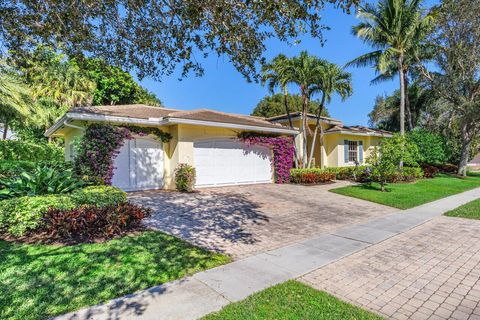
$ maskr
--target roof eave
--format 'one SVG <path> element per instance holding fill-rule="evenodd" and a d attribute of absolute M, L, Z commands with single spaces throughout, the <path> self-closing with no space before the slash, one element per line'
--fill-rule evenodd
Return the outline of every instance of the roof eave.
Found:
<path fill-rule="evenodd" d="M 57 121 L 51 128 L 47 129 L 44 135 L 48 137 L 55 135 L 55 132 L 65 125 L 66 120 L 75 120 L 86 121 L 105 122 L 124 123 L 151 126 L 155 126 L 181 124 L 202 125 L 207 126 L 227 128 L 247 130 L 293 135 L 297 135 L 299 131 L 294 129 L 284 128 L 280 128 L 258 126 L 219 122 L 198 120 L 177 118 L 173 117 L 143 119 L 141 118 L 136 118 L 112 116 L 95 114 L 79 113 L 75 113 L 69 112 Z"/>
<path fill-rule="evenodd" d="M 326 135 L 331 134 L 340 134 L 353 135 L 364 136 L 385 137 L 392 137 L 393 135 L 389 133 L 377 133 L 379 132 L 374 133 L 370 133 L 354 132 L 342 130 L 338 130 L 340 131 L 335 131 L 327 132 L 323 133 Z"/>

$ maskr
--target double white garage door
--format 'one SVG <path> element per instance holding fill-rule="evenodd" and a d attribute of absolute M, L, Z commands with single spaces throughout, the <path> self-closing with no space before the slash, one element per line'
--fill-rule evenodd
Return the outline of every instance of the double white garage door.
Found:
<path fill-rule="evenodd" d="M 196 187 L 261 183 L 271 183 L 273 174 L 271 159 L 272 157 L 270 148 L 258 146 L 248 146 L 239 141 L 227 140 L 208 140 L 194 143 L 194 164 L 197 174 Z M 164 160 L 164 152 L 160 143 L 151 139 L 138 138 L 125 142 L 114 162 L 115 169 L 112 184 L 126 191 L 154 189 L 159 189 L 163 187 Z"/>
<path fill-rule="evenodd" d="M 232 185 L 241 184 L 268 183 L 272 181 L 271 149 L 259 146 L 247 146 L 241 142 L 229 140 L 215 140 L 211 141 L 196 142 L 194 145 L 194 158 L 197 175 L 197 187 L 208 186 Z"/>

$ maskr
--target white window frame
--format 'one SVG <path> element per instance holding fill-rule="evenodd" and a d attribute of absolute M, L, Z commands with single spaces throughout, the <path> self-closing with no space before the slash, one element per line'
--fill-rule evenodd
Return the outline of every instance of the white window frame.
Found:
<path fill-rule="evenodd" d="M 359 142 L 357 141 L 352 140 L 348 140 L 348 163 L 354 163 L 359 162 Z"/>

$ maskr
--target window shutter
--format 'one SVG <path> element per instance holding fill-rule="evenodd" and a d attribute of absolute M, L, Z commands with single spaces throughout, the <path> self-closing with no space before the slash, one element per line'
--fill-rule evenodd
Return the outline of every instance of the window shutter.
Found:
<path fill-rule="evenodd" d="M 360 164 L 363 163 L 363 141 L 359 141 L 359 160 Z"/>
<path fill-rule="evenodd" d="M 347 163 L 348 163 L 348 140 L 344 140 L 344 162 Z"/>

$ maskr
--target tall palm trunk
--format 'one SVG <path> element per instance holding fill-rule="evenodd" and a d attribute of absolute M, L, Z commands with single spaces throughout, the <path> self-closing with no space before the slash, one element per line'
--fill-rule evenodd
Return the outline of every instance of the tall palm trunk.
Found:
<path fill-rule="evenodd" d="M 316 144 L 316 139 L 318 134 L 318 130 L 320 127 L 320 139 L 322 143 L 323 136 L 323 132 L 320 121 L 320 117 L 322 113 L 324 108 L 325 98 L 325 94 L 323 94 L 322 97 L 321 102 L 317 110 L 316 119 L 316 124 L 312 142 L 308 164 L 308 169 L 309 167 L 310 169 L 313 158 L 315 148 Z"/>
<path fill-rule="evenodd" d="M 408 69 L 405 68 L 404 73 L 405 93 L 405 109 L 407 118 L 408 128 L 409 131 L 412 131 L 414 128 L 412 111 L 410 107 L 409 92 L 408 88 L 409 84 L 408 77 Z"/>
<path fill-rule="evenodd" d="M 284 93 L 284 104 L 287 116 L 289 123 L 290 129 L 294 129 L 292 120 L 290 110 L 288 103 L 288 90 L 286 86 L 285 85 L 283 89 Z M 298 168 L 298 155 L 296 143 L 294 141 L 294 155 L 295 167 Z"/>
<path fill-rule="evenodd" d="M 7 138 L 8 128 L 9 130 L 9 124 L 7 119 L 5 122 L 4 120 L 4 127 L 3 136 L 3 140 L 6 140 Z"/>
<path fill-rule="evenodd" d="M 398 68 L 400 84 L 400 133 L 403 137 L 405 134 L 405 75 L 403 71 L 403 54 L 400 54 L 400 55 L 398 59 Z"/>
<path fill-rule="evenodd" d="M 302 127 L 303 145 L 302 164 L 302 168 L 305 168 L 307 164 L 308 160 L 308 154 L 307 156 L 308 150 L 307 146 L 308 142 L 308 132 L 309 132 L 307 115 L 308 107 L 308 95 L 306 94 L 306 90 L 302 85 L 301 90 L 303 100 L 302 113 Z"/>

